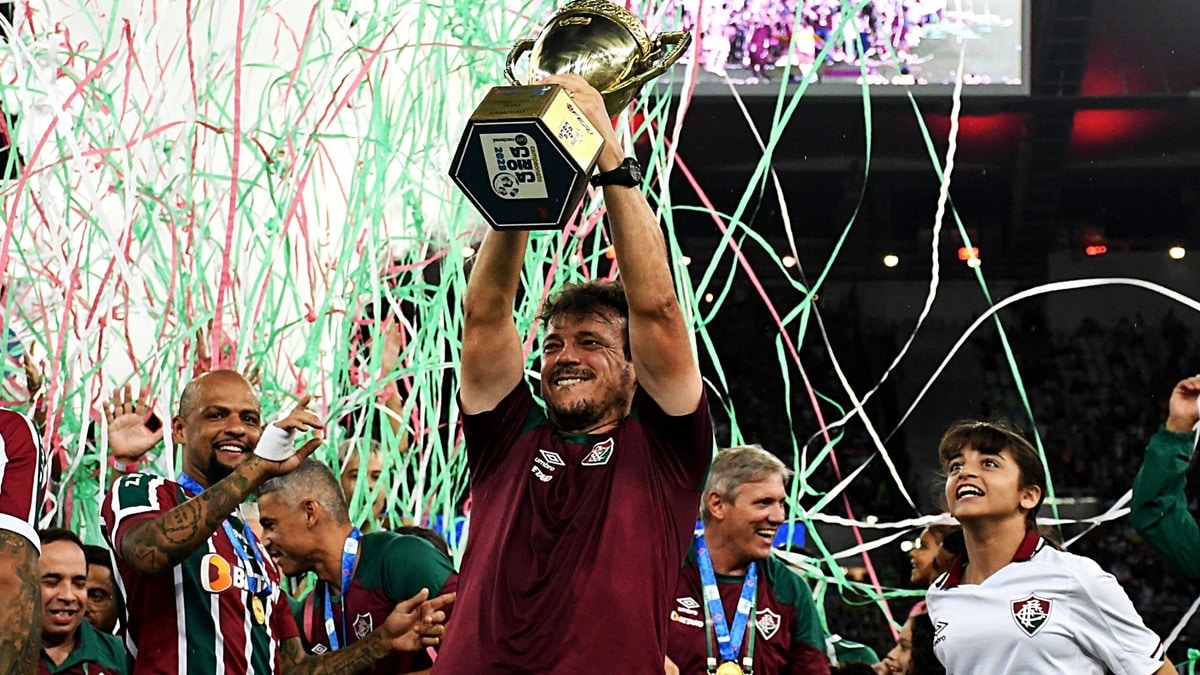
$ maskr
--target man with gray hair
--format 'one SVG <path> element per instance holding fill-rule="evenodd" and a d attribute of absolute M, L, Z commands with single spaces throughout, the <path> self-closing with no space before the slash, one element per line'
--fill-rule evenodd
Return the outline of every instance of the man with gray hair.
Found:
<path fill-rule="evenodd" d="M 291 473 L 265 482 L 258 491 L 259 514 L 265 548 L 280 568 L 288 577 L 313 571 L 318 577 L 317 585 L 295 612 L 301 641 L 308 654 L 320 655 L 355 644 L 384 622 L 396 604 L 426 589 L 433 595 L 434 617 L 421 630 L 426 645 L 437 645 L 458 581 L 450 560 L 423 538 L 383 531 L 364 534 L 352 524 L 340 482 L 328 466 L 310 458 Z M 432 659 L 423 651 L 395 652 L 378 661 L 371 672 L 391 674 L 421 672 L 432 667 Z"/>
<path fill-rule="evenodd" d="M 829 674 L 829 665 L 824 652 L 825 639 L 809 586 L 772 553 L 773 541 L 786 516 L 786 482 L 792 474 L 777 457 L 757 446 L 738 446 L 719 452 L 712 462 L 701 503 L 702 528 L 698 528 L 695 544 L 681 572 L 670 617 L 667 657 L 686 675 L 702 674 L 735 675 L 753 671 L 756 675 Z"/>

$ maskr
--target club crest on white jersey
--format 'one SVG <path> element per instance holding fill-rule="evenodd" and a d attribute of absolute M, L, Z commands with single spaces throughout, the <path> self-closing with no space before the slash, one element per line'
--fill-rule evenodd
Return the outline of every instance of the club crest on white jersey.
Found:
<path fill-rule="evenodd" d="M 1011 608 L 1013 619 L 1021 629 L 1030 637 L 1035 636 L 1048 621 L 1052 607 L 1052 601 L 1038 597 L 1036 594 L 1031 594 L 1025 598 L 1012 601 Z"/>

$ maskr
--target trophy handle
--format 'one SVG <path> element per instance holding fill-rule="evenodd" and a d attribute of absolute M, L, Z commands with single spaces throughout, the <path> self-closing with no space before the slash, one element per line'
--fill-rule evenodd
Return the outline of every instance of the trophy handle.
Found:
<path fill-rule="evenodd" d="M 688 32 L 663 32 L 654 38 L 654 53 L 663 54 L 655 64 L 636 77 L 636 82 L 639 87 L 649 81 L 661 75 L 676 62 L 681 58 L 686 50 L 691 45 L 692 35 Z M 668 52 L 663 50 L 669 47 Z"/>
<path fill-rule="evenodd" d="M 513 67 L 520 58 L 522 54 L 532 49 L 535 43 L 534 39 L 519 39 L 510 50 L 506 59 L 504 74 L 509 83 L 516 86 L 521 86 L 523 83 L 516 78 L 513 73 Z"/>

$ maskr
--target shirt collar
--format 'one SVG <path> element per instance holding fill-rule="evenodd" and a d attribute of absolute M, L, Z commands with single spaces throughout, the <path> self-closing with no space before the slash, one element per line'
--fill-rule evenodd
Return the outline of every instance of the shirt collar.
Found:
<path fill-rule="evenodd" d="M 1043 540 L 1035 530 L 1030 529 L 1026 531 L 1023 539 L 1015 553 L 1011 562 L 1025 562 L 1031 559 L 1041 547 Z M 945 583 L 941 586 L 945 590 L 955 588 L 961 583 L 968 561 L 965 550 L 956 556 L 952 562 Z"/>

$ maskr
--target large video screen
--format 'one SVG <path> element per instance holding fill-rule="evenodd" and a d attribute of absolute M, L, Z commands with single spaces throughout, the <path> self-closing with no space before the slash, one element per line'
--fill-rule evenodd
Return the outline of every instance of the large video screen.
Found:
<path fill-rule="evenodd" d="M 871 94 L 949 93 L 960 78 L 965 94 L 1020 95 L 1029 94 L 1029 0 L 673 0 L 682 29 L 699 35 L 696 95 L 729 94 L 731 84 L 741 94 L 777 94 L 781 84 L 796 86 L 808 78 L 807 94 L 860 95 L 864 81 L 871 86 Z M 670 79 L 677 85 L 684 79 L 683 69 L 695 67 L 689 56 L 674 68 Z"/>

